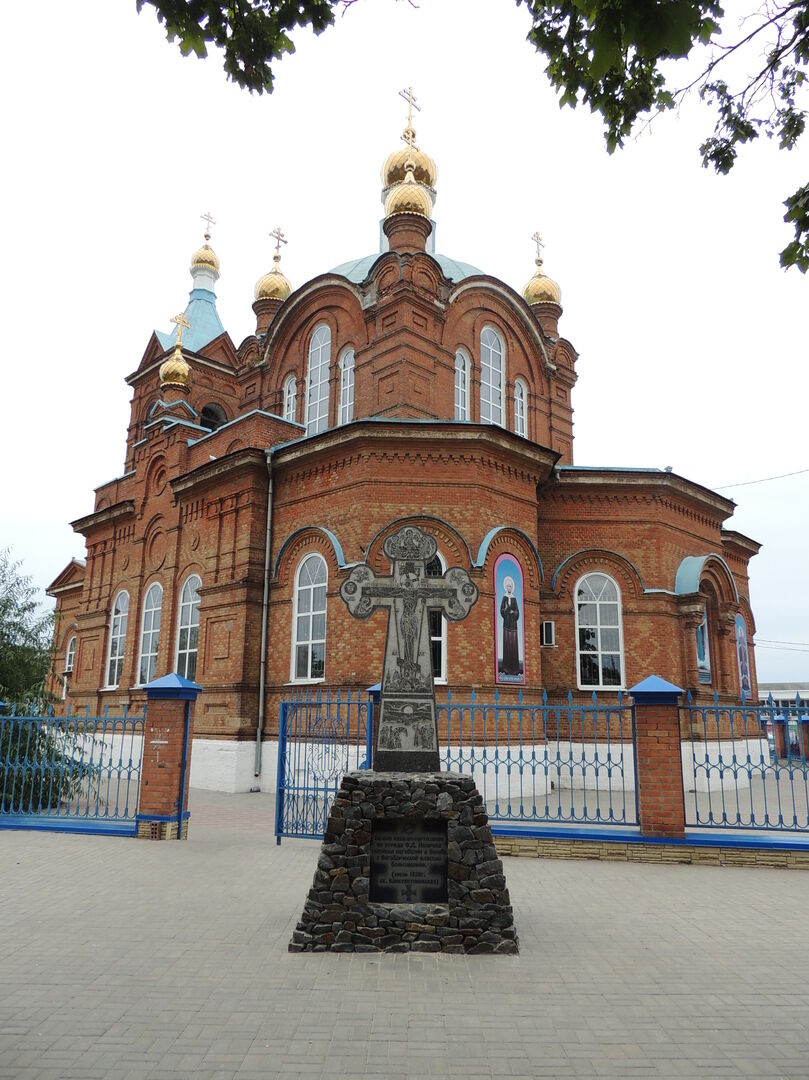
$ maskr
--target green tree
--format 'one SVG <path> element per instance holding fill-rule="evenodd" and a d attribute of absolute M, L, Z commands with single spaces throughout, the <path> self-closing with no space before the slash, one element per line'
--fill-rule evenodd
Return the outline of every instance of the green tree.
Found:
<path fill-rule="evenodd" d="M 688 92 L 698 92 L 715 116 L 714 130 L 699 147 L 704 166 L 726 174 L 735 164 L 739 147 L 765 134 L 778 140 L 781 149 L 792 149 L 806 129 L 806 68 L 809 61 L 809 0 L 780 3 L 768 0 L 753 8 L 734 37 L 724 34 L 731 22 L 718 0 L 515 0 L 529 9 L 533 24 L 528 38 L 548 60 L 546 71 L 563 105 L 587 104 L 603 117 L 608 152 L 620 147 L 641 119 L 677 105 Z M 295 49 L 289 35 L 297 27 L 309 26 L 318 34 L 334 22 L 336 10 L 344 10 L 356 0 L 137 0 L 138 11 L 146 4 L 154 7 L 171 40 L 177 40 L 184 55 L 206 56 L 209 43 L 223 50 L 226 74 L 244 88 L 260 93 L 273 90 L 272 63 Z M 809 270 L 809 183 L 787 197 L 784 220 L 794 227 L 794 238 L 780 254 L 781 266 Z M 670 60 L 690 58 L 703 59 L 699 74 L 681 85 L 673 84 Z"/>
<path fill-rule="evenodd" d="M 0 551 L 0 700 L 20 706 L 44 703 L 47 697 L 45 683 L 50 669 L 53 626 L 53 615 L 41 609 L 32 580 L 21 572 L 21 563 L 12 561 L 9 551 Z"/>

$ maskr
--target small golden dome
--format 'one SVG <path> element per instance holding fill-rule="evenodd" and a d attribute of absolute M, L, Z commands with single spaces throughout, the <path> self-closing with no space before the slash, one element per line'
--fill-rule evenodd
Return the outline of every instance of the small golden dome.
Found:
<path fill-rule="evenodd" d="M 168 386 L 191 387 L 191 370 L 189 365 L 182 355 L 181 349 L 177 347 L 171 356 L 160 366 L 159 374 L 161 389 Z"/>
<path fill-rule="evenodd" d="M 392 188 L 385 201 L 385 213 L 387 217 L 403 213 L 411 213 L 430 218 L 432 211 L 432 203 L 427 191 L 414 180 L 413 160 L 408 160 L 408 164 L 412 168 L 408 169 L 406 180 Z"/>
<path fill-rule="evenodd" d="M 259 279 L 255 287 L 255 300 L 271 299 L 286 300 L 292 291 L 290 282 L 280 270 L 280 257 L 276 255 L 273 269 Z"/>
<path fill-rule="evenodd" d="M 191 262 L 191 270 L 198 266 L 209 268 L 218 274 L 220 266 L 217 255 L 207 242 L 193 254 Z"/>
<path fill-rule="evenodd" d="M 523 290 L 523 297 L 529 305 L 544 302 L 561 303 L 561 290 L 557 283 L 543 273 L 539 264 L 536 273 L 526 284 Z"/>
<path fill-rule="evenodd" d="M 383 190 L 405 181 L 406 173 L 406 165 L 408 158 L 412 157 L 414 164 L 414 179 L 429 188 L 434 190 L 437 182 L 437 166 L 433 159 L 414 145 L 409 145 L 390 154 L 385 161 L 382 170 L 382 178 Z M 404 135 L 406 141 L 411 140 L 416 136 L 412 128 L 406 128 Z"/>

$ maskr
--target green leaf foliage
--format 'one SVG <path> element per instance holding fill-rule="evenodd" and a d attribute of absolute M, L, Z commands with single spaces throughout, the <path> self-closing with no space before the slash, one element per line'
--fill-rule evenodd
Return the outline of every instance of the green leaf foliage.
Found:
<path fill-rule="evenodd" d="M 36 590 L 29 577 L 22 574 L 20 563 L 13 562 L 8 551 L 0 551 L 0 699 L 9 704 L 26 706 L 31 703 L 46 701 L 45 684 L 50 668 L 50 651 L 53 628 L 53 615 L 41 611 L 36 596 Z"/>

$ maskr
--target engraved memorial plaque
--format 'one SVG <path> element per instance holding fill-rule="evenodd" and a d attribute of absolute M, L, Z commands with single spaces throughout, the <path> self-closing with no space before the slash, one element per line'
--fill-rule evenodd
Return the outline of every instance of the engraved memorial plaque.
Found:
<path fill-rule="evenodd" d="M 447 842 L 447 822 L 441 820 L 433 821 L 401 819 L 375 821 L 372 826 L 369 899 L 373 903 L 448 903 Z"/>

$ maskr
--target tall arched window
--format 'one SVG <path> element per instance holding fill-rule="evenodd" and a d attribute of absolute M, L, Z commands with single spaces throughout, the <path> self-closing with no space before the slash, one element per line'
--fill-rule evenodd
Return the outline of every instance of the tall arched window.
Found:
<path fill-rule="evenodd" d="M 289 375 L 285 381 L 283 395 L 284 395 L 283 416 L 286 421 L 296 422 L 297 395 L 297 383 L 294 375 Z"/>
<path fill-rule="evenodd" d="M 696 630 L 696 644 L 698 679 L 700 684 L 710 685 L 712 680 L 711 669 L 709 623 L 707 603 L 701 621 Z"/>
<path fill-rule="evenodd" d="M 110 688 L 118 687 L 123 670 L 124 651 L 127 628 L 129 603 L 129 596 L 126 591 L 122 591 L 116 596 L 113 606 L 110 633 L 106 686 Z"/>
<path fill-rule="evenodd" d="M 62 684 L 62 696 L 63 700 L 66 698 L 68 689 L 69 679 L 74 669 L 75 662 L 76 640 L 76 636 L 72 635 L 67 644 Z"/>
<path fill-rule="evenodd" d="M 578 680 L 580 689 L 618 687 L 623 686 L 623 653 L 620 591 L 615 581 L 603 573 L 595 572 L 582 577 L 576 586 L 576 617 Z"/>
<path fill-rule="evenodd" d="M 195 573 L 187 579 L 181 591 L 176 666 L 177 674 L 192 681 L 196 675 L 199 638 L 200 608 L 199 588 L 201 587 L 201 579 Z"/>
<path fill-rule="evenodd" d="M 480 413 L 481 423 L 503 424 L 503 388 L 505 377 L 505 351 L 503 342 L 498 333 L 491 327 L 484 327 L 481 336 L 481 368 Z"/>
<path fill-rule="evenodd" d="M 292 679 L 305 681 L 323 679 L 325 672 L 326 611 L 327 568 L 324 559 L 319 554 L 310 554 L 304 558 L 298 568 L 295 579 L 292 655 Z"/>
<path fill-rule="evenodd" d="M 341 379 L 339 424 L 344 424 L 352 421 L 354 413 L 354 351 L 351 347 L 343 351 L 340 362 L 340 369 Z"/>
<path fill-rule="evenodd" d="M 139 684 L 144 685 L 152 681 L 155 673 L 158 652 L 162 607 L 163 591 L 161 585 L 156 582 L 149 587 L 144 601 L 138 679 Z"/>
<path fill-rule="evenodd" d="M 329 377 L 331 334 L 328 325 L 322 324 L 315 329 L 310 340 L 308 358 L 306 414 L 306 435 L 314 434 L 325 430 L 328 426 L 329 396 Z"/>
<path fill-rule="evenodd" d="M 431 661 L 434 682 L 447 683 L 447 634 L 446 630 L 447 622 L 441 611 L 428 609 L 428 617 Z M 445 570 L 444 558 L 438 552 L 432 560 L 425 565 L 425 576 L 430 577 L 441 577 Z"/>
<path fill-rule="evenodd" d="M 454 420 L 469 420 L 469 358 L 463 350 L 456 350 L 455 363 L 454 386 Z"/>
<path fill-rule="evenodd" d="M 514 395 L 514 430 L 516 434 L 526 437 L 526 412 L 527 390 L 525 383 L 520 379 L 515 380 Z"/>

